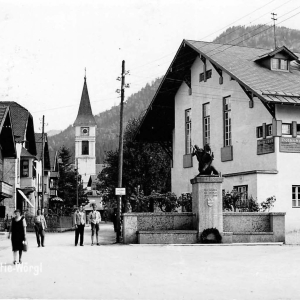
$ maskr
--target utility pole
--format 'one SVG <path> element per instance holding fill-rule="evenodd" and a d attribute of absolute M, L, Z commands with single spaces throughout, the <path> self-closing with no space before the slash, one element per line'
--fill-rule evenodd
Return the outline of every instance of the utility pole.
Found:
<path fill-rule="evenodd" d="M 40 181 L 40 176 L 41 175 L 37 174 L 38 182 L 38 194 L 37 192 L 38 198 L 37 196 L 38 202 L 38 209 L 40 209 L 40 201 L 39 196 L 40 198 L 39 191 L 40 193 L 39 189 Z"/>
<path fill-rule="evenodd" d="M 276 37 L 276 26 L 275 22 L 277 19 L 276 17 L 275 19 L 275 15 L 277 18 L 277 14 L 273 13 L 270 14 L 274 17 L 270 18 L 273 20 L 274 37 L 274 41 L 275 49 L 277 48 Z"/>
<path fill-rule="evenodd" d="M 43 114 L 42 123 L 42 174 L 41 178 L 42 190 L 41 209 L 45 208 L 44 207 L 44 126 L 45 118 Z"/>
<path fill-rule="evenodd" d="M 76 203 L 78 209 L 78 158 L 76 158 Z"/>
<path fill-rule="evenodd" d="M 121 94 L 120 115 L 120 124 L 119 145 L 119 151 L 118 170 L 118 187 L 121 188 L 122 186 L 123 161 L 123 112 L 125 88 L 125 62 L 123 59 L 122 63 L 121 88 Z M 121 223 L 122 201 L 122 196 L 118 194 L 117 199 L 117 223 L 116 242 L 120 244 L 121 228 Z"/>

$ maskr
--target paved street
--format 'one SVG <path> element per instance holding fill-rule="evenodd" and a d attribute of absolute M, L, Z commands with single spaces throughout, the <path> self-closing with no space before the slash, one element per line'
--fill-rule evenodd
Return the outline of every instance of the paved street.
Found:
<path fill-rule="evenodd" d="M 122 245 L 112 244 L 115 239 L 112 224 L 101 224 L 101 246 L 90 246 L 90 228 L 85 229 L 85 247 L 74 247 L 74 232 L 58 233 L 46 233 L 46 248 L 37 248 L 34 233 L 28 233 L 29 251 L 23 255 L 23 272 L 12 265 L 12 254 L 9 240 L 0 240 L 0 280 L 1 284 L 0 298 L 29 298 L 44 299 L 48 298 L 73 299 L 265 299 L 300 299 L 300 246 L 172 246 Z"/>

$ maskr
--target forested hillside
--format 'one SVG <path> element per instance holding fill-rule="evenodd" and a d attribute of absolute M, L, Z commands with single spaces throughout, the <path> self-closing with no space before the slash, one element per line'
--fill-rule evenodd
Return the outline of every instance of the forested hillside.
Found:
<path fill-rule="evenodd" d="M 238 26 L 230 27 L 216 38 L 213 42 L 225 44 L 232 44 L 257 48 L 274 49 L 274 37 L 273 28 L 269 26 L 263 25 L 256 25 L 248 27 L 242 26 Z M 294 52 L 300 52 L 300 30 L 291 29 L 284 27 L 276 27 L 276 34 L 277 46 L 281 46 L 284 45 Z"/>
<path fill-rule="evenodd" d="M 241 46 L 270 49 L 274 48 L 274 37 L 273 30 L 270 26 L 260 25 L 249 26 L 251 27 L 239 26 L 230 27 L 216 38 L 213 42 L 228 44 L 237 44 Z M 95 116 L 97 124 L 97 130 L 96 151 L 97 163 L 102 163 L 106 151 L 116 149 L 118 146 L 119 122 L 119 104 Z M 127 122 L 130 118 L 139 116 L 142 112 L 146 110 L 162 78 L 158 78 L 150 84 L 148 84 L 138 92 L 128 97 L 124 110 L 124 121 L 125 127 Z M 300 53 L 300 31 L 283 27 L 276 27 L 277 45 L 280 46 L 284 45 L 293 51 Z M 63 144 L 67 147 L 74 153 L 74 128 L 70 126 L 60 133 L 49 138 L 49 144 L 51 149 L 58 150 Z"/>

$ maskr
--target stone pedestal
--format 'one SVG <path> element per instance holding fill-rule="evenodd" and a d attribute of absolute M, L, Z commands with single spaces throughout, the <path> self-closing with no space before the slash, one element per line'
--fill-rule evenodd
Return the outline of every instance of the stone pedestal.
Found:
<path fill-rule="evenodd" d="M 223 220 L 222 197 L 222 187 L 223 177 L 218 177 L 200 176 L 191 180 L 192 186 L 192 212 L 197 215 L 194 220 L 194 229 L 198 231 L 198 238 L 200 238 L 201 233 L 208 228 L 217 228 L 222 235 L 223 231 Z"/>

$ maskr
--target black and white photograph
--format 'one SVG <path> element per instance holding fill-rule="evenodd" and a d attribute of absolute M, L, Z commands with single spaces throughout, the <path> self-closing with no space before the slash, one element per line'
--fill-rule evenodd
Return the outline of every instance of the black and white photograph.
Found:
<path fill-rule="evenodd" d="M 0 299 L 207 300 L 300 300 L 300 2 L 295 0 L 44 0 L 0 0 Z"/>

